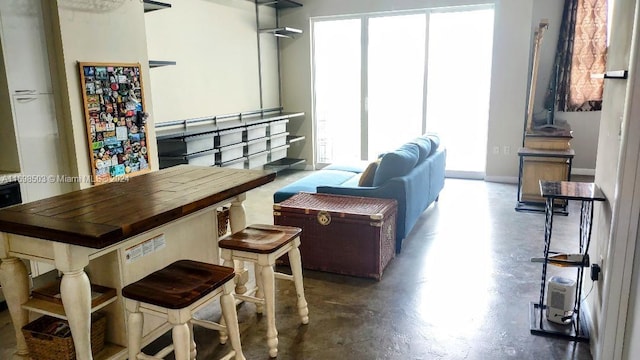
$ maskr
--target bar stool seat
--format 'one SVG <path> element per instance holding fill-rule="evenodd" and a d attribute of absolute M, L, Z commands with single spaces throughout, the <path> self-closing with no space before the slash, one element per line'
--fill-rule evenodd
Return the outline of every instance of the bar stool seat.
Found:
<path fill-rule="evenodd" d="M 254 263 L 257 287 L 243 295 L 236 294 L 236 298 L 255 303 L 257 312 L 262 313 L 264 305 L 266 307 L 267 327 L 267 341 L 269 348 L 269 354 L 272 358 L 277 356 L 278 334 L 275 323 L 275 278 L 290 280 L 294 282 L 297 296 L 297 307 L 302 324 L 308 324 L 309 320 L 308 313 L 308 308 L 304 293 L 301 261 L 299 249 L 301 229 L 296 227 L 255 224 L 221 239 L 218 243 L 225 266 L 233 266 L 233 261 L 249 261 Z M 273 267 L 277 259 L 285 254 L 288 254 L 292 275 L 274 272 Z"/>
<path fill-rule="evenodd" d="M 234 268 L 188 260 L 179 260 L 123 288 L 121 293 L 127 300 L 126 307 L 128 311 L 128 339 L 129 359 L 161 359 L 174 350 L 175 360 L 184 360 L 195 359 L 196 351 L 192 328 L 193 323 L 220 331 L 220 343 L 225 343 L 228 336 L 231 341 L 232 350 L 221 359 L 245 359 L 241 348 L 235 301 L 232 294 L 233 288 Z M 166 347 L 154 356 L 145 355 L 141 350 L 144 313 L 166 319 L 172 326 L 173 344 Z M 193 319 L 193 313 L 219 297 L 225 325 L 209 321 Z"/>

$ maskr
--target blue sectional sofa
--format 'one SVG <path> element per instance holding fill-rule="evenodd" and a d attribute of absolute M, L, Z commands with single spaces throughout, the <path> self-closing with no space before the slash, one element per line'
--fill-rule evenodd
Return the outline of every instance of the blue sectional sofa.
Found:
<path fill-rule="evenodd" d="M 421 213 L 437 200 L 440 192 L 444 188 L 446 150 L 436 135 L 426 134 L 402 145 L 398 149 L 384 154 L 374 163 L 334 164 L 315 172 L 280 189 L 274 195 L 274 202 L 279 203 L 299 192 L 324 193 L 368 197 L 396 199 L 398 203 L 396 238 L 396 253 L 400 252 L 403 240 L 412 229 Z"/>

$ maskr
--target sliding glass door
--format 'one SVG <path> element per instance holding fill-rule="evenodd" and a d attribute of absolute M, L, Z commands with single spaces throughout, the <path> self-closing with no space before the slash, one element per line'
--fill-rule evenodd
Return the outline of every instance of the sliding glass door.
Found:
<path fill-rule="evenodd" d="M 486 133 L 488 113 L 493 27 L 493 8 L 474 9 L 443 12 L 422 11 L 413 13 L 365 15 L 347 19 L 319 19 L 313 21 L 314 107 L 315 114 L 317 165 L 352 159 L 370 160 L 428 131 L 438 132 L 448 150 L 447 170 L 454 173 L 483 174 L 486 154 Z"/>
<path fill-rule="evenodd" d="M 360 49 L 361 39 L 361 19 L 348 19 L 346 20 L 322 21 L 314 23 L 314 96 L 316 128 L 316 147 L 318 163 L 330 163 L 338 160 L 347 161 L 361 158 L 361 75 L 361 53 Z"/>
<path fill-rule="evenodd" d="M 427 131 L 437 133 L 446 140 L 447 152 L 447 166 L 448 176 L 483 178 L 486 164 L 487 129 L 488 123 L 492 52 L 493 24 L 493 9 L 484 10 L 432 13 L 429 18 L 428 67 L 426 121 Z"/>
<path fill-rule="evenodd" d="M 367 157 L 362 159 L 375 159 L 379 154 L 394 149 L 423 132 L 423 101 L 425 45 L 425 30 L 426 18 L 424 14 L 375 17 L 370 18 L 368 24 L 368 77 L 368 102 L 368 126 Z"/>

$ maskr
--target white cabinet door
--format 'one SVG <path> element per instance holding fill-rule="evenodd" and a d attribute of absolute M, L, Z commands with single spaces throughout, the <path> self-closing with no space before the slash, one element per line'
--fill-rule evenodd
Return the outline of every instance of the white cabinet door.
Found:
<path fill-rule="evenodd" d="M 9 86 L 11 93 L 17 94 L 52 93 L 48 55 L 45 38 L 41 4 L 41 0 L 1 0 L 0 5 L 0 17 L 2 41 L 2 45 Z"/>
<path fill-rule="evenodd" d="M 58 131 L 52 95 L 41 94 L 39 95 L 13 95 L 13 101 L 17 138 L 20 156 L 21 174 L 25 175 L 21 182 L 21 187 L 23 202 L 29 202 L 61 194 L 65 189 L 65 184 L 59 181 L 58 175 L 62 175 L 59 170 L 61 161 Z"/>

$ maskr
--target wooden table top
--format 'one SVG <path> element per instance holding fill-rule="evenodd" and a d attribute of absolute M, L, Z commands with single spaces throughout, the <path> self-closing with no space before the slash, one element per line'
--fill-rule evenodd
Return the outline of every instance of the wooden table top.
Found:
<path fill-rule="evenodd" d="M 200 210 L 275 180 L 276 174 L 268 171 L 218 168 L 182 165 L 130 178 L 127 182 L 114 182 L 33 202 L 0 209 L 0 232 L 10 233 L 99 249 L 107 247 L 128 238 Z"/>

